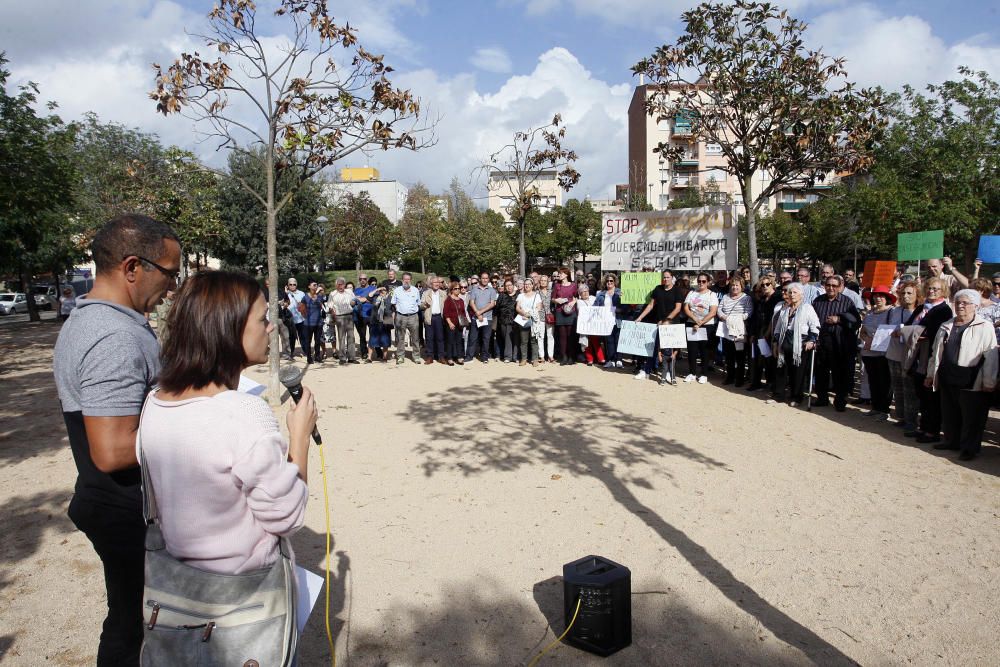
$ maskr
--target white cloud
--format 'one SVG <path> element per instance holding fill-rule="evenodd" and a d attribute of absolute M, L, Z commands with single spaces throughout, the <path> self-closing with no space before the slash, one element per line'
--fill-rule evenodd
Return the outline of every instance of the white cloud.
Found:
<path fill-rule="evenodd" d="M 485 47 L 477 50 L 469 62 L 477 68 L 485 71 L 497 73 L 509 73 L 512 69 L 512 63 L 510 58 L 506 51 L 499 47 Z"/>
<path fill-rule="evenodd" d="M 822 14 L 812 21 L 806 34 L 808 43 L 830 56 L 845 58 L 848 78 L 863 86 L 880 85 L 889 90 L 898 90 L 905 83 L 921 88 L 928 83 L 937 83 L 957 76 L 957 69 L 961 64 L 988 71 L 996 78 L 1000 73 L 1000 47 L 988 45 L 983 38 L 948 45 L 934 33 L 932 26 L 917 16 L 890 16 L 870 5 L 852 5 Z"/>
<path fill-rule="evenodd" d="M 383 174 L 408 182 L 422 181 L 433 190 L 445 190 L 452 177 L 458 177 L 468 187 L 472 180 L 479 195 L 483 193 L 483 180 L 473 181 L 475 171 L 491 154 L 510 142 L 515 131 L 547 124 L 557 112 L 562 114 L 567 133 L 564 145 L 581 155 L 576 165 L 583 178 L 569 196 L 581 198 L 588 194 L 595 198 L 613 198 L 614 185 L 624 180 L 627 146 L 627 125 L 626 112 L 632 89 L 630 84 L 613 85 L 593 77 L 568 50 L 558 47 L 541 54 L 531 74 L 511 76 L 495 93 L 477 90 L 475 76 L 466 74 L 444 79 L 428 69 L 399 76 L 399 83 L 420 93 L 426 102 L 444 113 L 437 128 L 438 144 L 415 154 L 400 151 L 371 153 L 371 163 L 380 168 Z"/>
<path fill-rule="evenodd" d="M 515 0 L 524 5 L 525 11 L 529 16 L 538 16 L 572 10 L 577 16 L 593 16 L 616 26 L 626 26 L 663 35 L 667 35 L 667 26 L 672 26 L 677 23 L 681 14 L 701 4 L 702 0 L 630 0 L 624 3 L 605 0 Z M 782 7 L 791 10 L 799 10 L 808 6 L 823 6 L 840 4 L 844 0 L 785 0 L 780 3 Z"/>

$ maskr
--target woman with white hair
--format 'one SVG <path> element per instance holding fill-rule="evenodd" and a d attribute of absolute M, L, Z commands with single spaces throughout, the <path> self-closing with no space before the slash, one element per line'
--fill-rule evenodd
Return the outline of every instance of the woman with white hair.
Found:
<path fill-rule="evenodd" d="M 992 324 L 975 312 L 981 301 L 979 293 L 973 289 L 964 289 L 957 292 L 954 300 L 955 316 L 940 326 L 936 334 L 928 364 L 925 387 L 934 389 L 940 396 L 942 418 L 946 440 L 934 445 L 934 449 L 959 450 L 959 460 L 971 460 L 979 454 L 989 409 L 991 394 L 996 386 L 998 366 L 996 338 Z"/>
<path fill-rule="evenodd" d="M 821 327 L 817 314 L 811 305 L 804 302 L 802 286 L 798 283 L 792 283 L 783 288 L 785 304 L 780 307 L 774 317 L 772 350 L 776 358 L 776 374 L 773 398 L 770 402 L 785 401 L 787 387 L 789 396 L 789 406 L 799 405 L 804 397 L 803 390 L 806 370 L 809 366 L 809 360 L 805 353 L 814 351 Z"/>

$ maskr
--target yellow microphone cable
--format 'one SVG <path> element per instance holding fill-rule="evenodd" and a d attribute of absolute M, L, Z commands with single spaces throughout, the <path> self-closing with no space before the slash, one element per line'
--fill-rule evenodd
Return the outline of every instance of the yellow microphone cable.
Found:
<path fill-rule="evenodd" d="M 323 482 L 325 518 L 326 529 L 325 564 L 325 627 L 330 653 L 332 667 L 336 667 L 336 658 L 330 620 L 330 583 L 331 529 L 327 472 L 325 463 L 324 446 L 320 445 L 319 450 L 321 462 L 321 470 Z"/>
<path fill-rule="evenodd" d="M 528 667 L 534 667 L 543 656 L 551 649 L 559 644 L 569 632 L 573 626 L 577 618 L 580 608 L 582 600 L 582 597 L 578 599 L 573 616 L 569 624 L 561 635 L 547 646 L 540 652 L 529 662 Z"/>

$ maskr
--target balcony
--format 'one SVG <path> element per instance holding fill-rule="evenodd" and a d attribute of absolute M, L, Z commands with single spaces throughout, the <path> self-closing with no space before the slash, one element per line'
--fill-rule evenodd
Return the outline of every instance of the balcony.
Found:
<path fill-rule="evenodd" d="M 699 159 L 697 153 L 686 153 L 679 156 L 676 160 L 674 164 L 677 167 L 699 167 Z"/>
<path fill-rule="evenodd" d="M 675 188 L 680 188 L 697 187 L 698 183 L 698 179 L 697 176 L 678 175 L 673 177 L 671 181 L 671 186 Z"/>
<path fill-rule="evenodd" d="M 810 203 L 806 201 L 784 201 L 780 203 L 781 210 L 785 212 L 796 212 L 801 210 Z"/>
<path fill-rule="evenodd" d="M 674 123 L 671 134 L 672 137 L 690 137 L 692 134 L 692 127 L 690 121 L 686 120 L 682 121 L 678 119 Z"/>

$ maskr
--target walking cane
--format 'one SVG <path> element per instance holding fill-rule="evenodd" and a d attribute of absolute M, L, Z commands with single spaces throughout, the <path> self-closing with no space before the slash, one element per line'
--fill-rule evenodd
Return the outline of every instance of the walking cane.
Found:
<path fill-rule="evenodd" d="M 816 351 L 815 347 L 810 351 L 812 352 L 810 365 L 809 378 L 809 382 L 807 398 L 807 411 L 811 413 L 811 402 L 813 389 L 815 356 Z"/>

